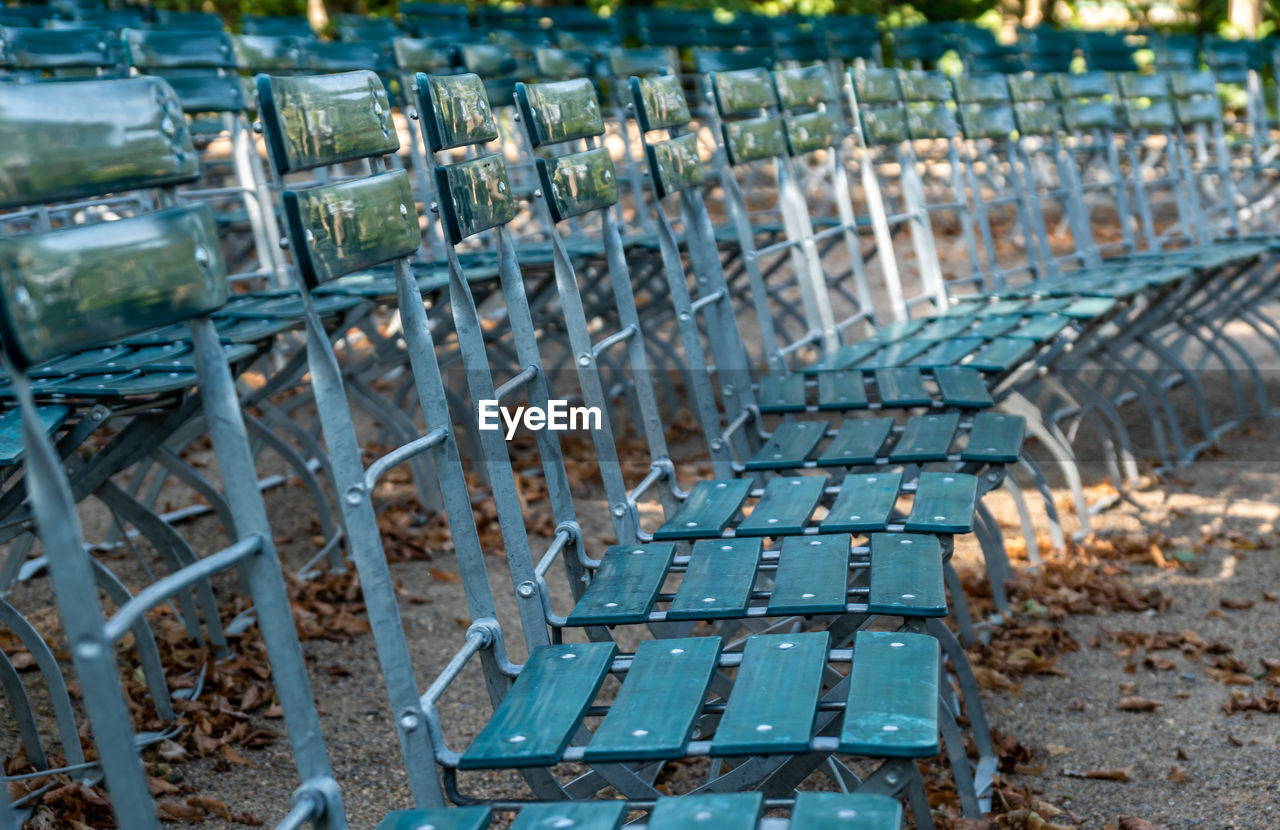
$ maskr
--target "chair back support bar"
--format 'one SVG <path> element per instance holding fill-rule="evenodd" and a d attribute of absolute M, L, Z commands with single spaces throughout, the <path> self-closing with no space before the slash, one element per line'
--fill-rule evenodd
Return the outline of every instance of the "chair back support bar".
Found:
<path fill-rule="evenodd" d="M 201 203 L 122 220 L 63 228 L 58 230 L 0 238 L 0 290 L 7 299 L 0 324 L 5 350 L 16 365 L 27 367 L 64 354 L 213 312 L 227 301 L 227 288 L 220 244 L 209 207 Z"/>
<path fill-rule="evenodd" d="M 329 75 L 309 76 L 259 76 L 257 83 L 262 120 L 271 122 L 267 144 L 275 167 L 282 174 L 311 169 L 391 153 L 399 149 L 399 140 L 391 118 L 391 111 L 386 90 L 376 73 L 366 70 Z"/>
<path fill-rule="evenodd" d="M 0 102 L 0 209 L 101 196 L 107 193 L 191 182 L 199 177 L 199 166 L 181 104 L 170 86 L 156 77 L 126 80 L 89 80 L 75 83 L 9 84 Z M 35 158 L 57 158 L 49 164 L 33 164 Z"/>
<path fill-rule="evenodd" d="M 416 76 L 421 100 L 430 106 L 421 110 L 429 150 L 435 152 L 488 142 L 498 138 L 498 129 L 483 83 L 478 75 L 471 73 L 449 76 L 428 75 L 420 73 Z"/>
<path fill-rule="evenodd" d="M 534 147 L 599 136 L 605 132 L 603 113 L 594 93 L 594 86 L 589 79 L 581 78 L 551 83 L 521 84 L 516 87 L 516 101 L 521 115 L 531 126 L 529 132 Z M 587 91 L 594 94 L 585 95 Z"/>
<path fill-rule="evenodd" d="M 416 252 L 420 244 L 420 230 L 407 172 L 398 170 L 368 178 L 296 191 L 286 190 L 282 196 L 285 220 L 293 238 L 305 241 L 294 253 L 299 274 L 310 289 L 347 274 Z"/>

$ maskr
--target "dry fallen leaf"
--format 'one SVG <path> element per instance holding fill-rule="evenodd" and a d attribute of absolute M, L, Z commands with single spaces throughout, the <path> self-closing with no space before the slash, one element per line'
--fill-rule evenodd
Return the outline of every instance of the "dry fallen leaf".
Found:
<path fill-rule="evenodd" d="M 1116 701 L 1115 708 L 1122 711 L 1145 712 L 1151 712 L 1160 708 L 1164 705 L 1162 701 L 1136 696 L 1128 696 L 1120 698 Z"/>
<path fill-rule="evenodd" d="M 1170 770 L 1167 776 L 1167 780 L 1174 783 L 1181 783 L 1185 780 L 1187 772 L 1186 767 L 1179 765 L 1174 765 Z"/>
<path fill-rule="evenodd" d="M 461 578 L 459 574 L 436 568 L 428 568 L 428 572 L 432 578 L 440 582 L 455 583 L 461 582 Z"/>
<path fill-rule="evenodd" d="M 1254 601 L 1249 599 L 1241 598 L 1225 598 L 1220 598 L 1220 605 L 1224 608 L 1236 610 L 1244 610 L 1253 607 Z"/>
<path fill-rule="evenodd" d="M 205 811 L 228 821 L 233 820 L 230 811 L 224 803 L 213 799 L 202 797 L 192 797 L 187 800 L 188 806 L 194 807 Z"/>
<path fill-rule="evenodd" d="M 189 805 L 166 802 L 162 802 L 157 805 L 160 817 L 172 820 L 183 820 L 201 823 L 204 819 L 204 812 L 198 808 Z"/>
<path fill-rule="evenodd" d="M 1177 666 L 1173 661 L 1161 655 L 1148 654 L 1144 659 L 1143 664 L 1150 669 L 1160 671 L 1167 671 L 1172 670 Z"/>
<path fill-rule="evenodd" d="M 1165 830 L 1164 827 L 1143 819 L 1131 817 L 1121 817 L 1118 822 L 1117 830 Z"/>
<path fill-rule="evenodd" d="M 1089 770 L 1084 773 L 1084 777 L 1092 779 L 1122 782 L 1127 782 L 1131 780 L 1133 769 L 1131 768 L 1100 768 Z"/>

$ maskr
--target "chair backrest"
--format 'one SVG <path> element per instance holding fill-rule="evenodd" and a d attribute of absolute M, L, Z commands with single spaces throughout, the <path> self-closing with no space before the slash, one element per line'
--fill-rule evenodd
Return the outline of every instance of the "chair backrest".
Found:
<path fill-rule="evenodd" d="M 301 15 L 252 15 L 246 14 L 241 17 L 241 31 L 247 35 L 259 35 L 275 37 L 315 38 L 315 34 L 307 18 Z"/>
<path fill-rule="evenodd" d="M 209 12 L 201 12 L 183 11 L 168 9 L 155 9 L 155 19 L 147 24 L 149 28 L 166 29 L 189 32 L 200 31 L 224 31 L 224 22 L 220 14 Z"/>
<path fill-rule="evenodd" d="M 187 113 L 243 112 L 246 104 L 240 79 L 237 73 L 235 46 L 230 35 L 220 30 L 184 31 L 125 29 L 121 34 L 130 66 L 145 73 L 161 75 L 173 86 Z"/>
<path fill-rule="evenodd" d="M 335 27 L 338 38 L 343 41 L 386 41 L 396 37 L 403 33 L 392 18 L 353 14 L 338 14 L 335 19 Z"/>
<path fill-rule="evenodd" d="M 213 573 L 237 566 L 246 579 L 267 648 L 303 784 L 299 794 L 317 827 L 345 829 L 341 800 L 331 774 L 279 564 L 230 370 L 209 314 L 228 301 L 227 276 L 211 211 L 203 204 L 176 207 L 173 186 L 196 177 L 195 151 L 176 95 L 162 79 L 140 78 L 43 85 L 0 84 L 0 140 L 4 149 L 4 207 L 25 207 L 133 190 L 155 191 L 156 210 L 90 224 L 68 223 L 58 228 L 0 238 L 0 341 L 22 411 L 28 488 L 39 534 L 45 547 L 57 603 L 82 688 L 93 690 L 83 699 L 119 825 L 158 829 L 154 805 L 133 732 L 116 658 L 117 641 L 132 632 L 141 650 L 149 634 L 144 614 Z M 201 399 L 234 523 L 235 544 L 195 564 L 178 568 L 136 596 L 113 596 L 119 608 L 109 620 L 103 617 L 93 559 L 86 552 L 70 484 L 38 414 L 26 371 L 34 364 L 80 349 L 106 345 L 146 330 L 189 322 L 202 391 Z M 163 682 L 158 690 L 149 684 L 160 717 L 174 717 Z"/>
<path fill-rule="evenodd" d="M 41 28 L 0 28 L 0 65 L 8 65 L 17 76 L 30 78 L 87 76 L 120 74 L 121 67 L 121 51 L 118 46 L 118 40 L 105 29 L 79 26 L 72 28 L 53 29 Z"/>

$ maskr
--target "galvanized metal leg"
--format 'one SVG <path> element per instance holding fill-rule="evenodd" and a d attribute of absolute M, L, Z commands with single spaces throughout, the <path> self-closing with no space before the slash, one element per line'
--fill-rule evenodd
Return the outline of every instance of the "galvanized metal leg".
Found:
<path fill-rule="evenodd" d="M 962 645 L 940 619 L 929 619 L 926 624 L 928 632 L 938 640 L 945 654 L 950 660 L 954 676 L 960 688 L 965 714 L 970 724 L 970 730 L 978 751 L 978 758 L 973 770 L 973 783 L 979 807 L 983 812 L 990 809 L 991 790 L 998 760 L 979 688 L 970 663 Z"/>
<path fill-rule="evenodd" d="M 49 765 L 45 754 L 28 695 L 19 674 L 6 654 L 0 650 L 0 687 L 3 687 L 11 712 L 16 723 L 26 758 L 37 769 L 46 769 Z M 8 806 L 8 792 L 0 789 L 0 809 Z M 0 827 L 5 827 L 2 820 Z M 0 812 L 0 820 L 4 813 Z"/>
<path fill-rule="evenodd" d="M 36 520 L 50 561 L 52 582 L 81 688 L 96 690 L 84 697 L 83 704 L 88 713 L 119 825 L 142 830 L 158 829 L 146 777 L 135 748 L 130 715 L 119 680 L 115 649 L 101 626 L 102 614 L 90 558 L 85 556 L 75 500 L 61 468 L 60 460 L 39 425 L 39 418 L 27 378 L 6 365 L 21 406 L 28 486 Z M 71 741 L 78 742 L 78 736 L 72 734 Z"/>
<path fill-rule="evenodd" d="M 55 721 L 63 753 L 69 765 L 83 764 L 85 759 L 81 748 L 75 714 L 61 669 L 51 649 L 38 632 L 17 610 L 6 601 L 0 600 L 0 624 L 12 632 L 33 657 L 40 672 L 55 716 Z"/>

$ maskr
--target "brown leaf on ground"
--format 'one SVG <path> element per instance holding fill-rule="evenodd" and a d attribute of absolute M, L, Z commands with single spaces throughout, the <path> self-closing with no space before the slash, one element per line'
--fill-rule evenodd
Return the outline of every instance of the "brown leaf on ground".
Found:
<path fill-rule="evenodd" d="M 232 816 L 229 809 L 223 802 L 208 798 L 198 796 L 187 799 L 187 805 L 193 807 L 200 809 L 206 812 L 228 821 L 232 821 Z"/>
<path fill-rule="evenodd" d="M 1152 712 L 1160 708 L 1164 705 L 1162 701 L 1136 696 L 1126 696 L 1118 699 L 1115 704 L 1115 708 L 1121 711 L 1144 712 Z"/>
<path fill-rule="evenodd" d="M 1219 600 L 1220 605 L 1224 608 L 1235 610 L 1245 610 L 1253 607 L 1254 601 L 1249 599 L 1241 598 L 1228 598 L 1224 597 Z"/>
<path fill-rule="evenodd" d="M 1224 712 L 1229 715 L 1242 711 L 1254 711 L 1273 714 L 1280 713 L 1280 699 L 1273 696 L 1275 690 L 1268 690 L 1266 696 L 1251 696 L 1241 690 L 1233 690 L 1227 701 L 1223 706 Z"/>
<path fill-rule="evenodd" d="M 1273 591 L 1268 591 L 1264 590 L 1262 593 L 1263 599 L 1268 602 L 1277 602 L 1280 598 L 1280 593 Z"/>
<path fill-rule="evenodd" d="M 428 568 L 428 572 L 431 577 L 437 581 L 456 584 L 461 582 L 461 578 L 459 574 L 432 567 Z"/>
<path fill-rule="evenodd" d="M 1117 830 L 1166 830 L 1163 826 L 1154 823 L 1143 819 L 1131 817 L 1120 817 L 1118 821 Z"/>
<path fill-rule="evenodd" d="M 983 666 L 975 666 L 973 670 L 978 683 L 982 687 L 995 690 L 1004 690 L 1016 695 L 1021 695 L 1022 691 L 1021 685 L 1004 674 L 994 669 Z"/>
<path fill-rule="evenodd" d="M 1174 783 L 1182 783 L 1186 777 L 1187 771 L 1185 766 L 1177 765 L 1171 767 L 1166 779 L 1167 780 Z"/>
<path fill-rule="evenodd" d="M 1183 650 L 1201 651 L 1207 648 L 1208 644 L 1206 641 L 1193 631 L 1184 628 L 1180 633 L 1181 646 Z"/>
<path fill-rule="evenodd" d="M 158 812 L 162 818 L 173 820 L 179 820 L 195 822 L 203 822 L 205 815 L 201 809 L 185 804 L 180 804 L 169 802 L 160 802 L 158 806 Z"/>
<path fill-rule="evenodd" d="M 1098 768 L 1089 770 L 1084 773 L 1084 777 L 1097 780 L 1104 780 L 1120 782 L 1129 782 L 1132 776 L 1133 768 L 1129 767 L 1127 768 Z"/>
<path fill-rule="evenodd" d="M 1171 660 L 1160 655 L 1155 655 L 1149 654 L 1144 658 L 1143 663 L 1147 668 L 1158 671 L 1169 671 L 1176 668 L 1176 664 Z"/>

